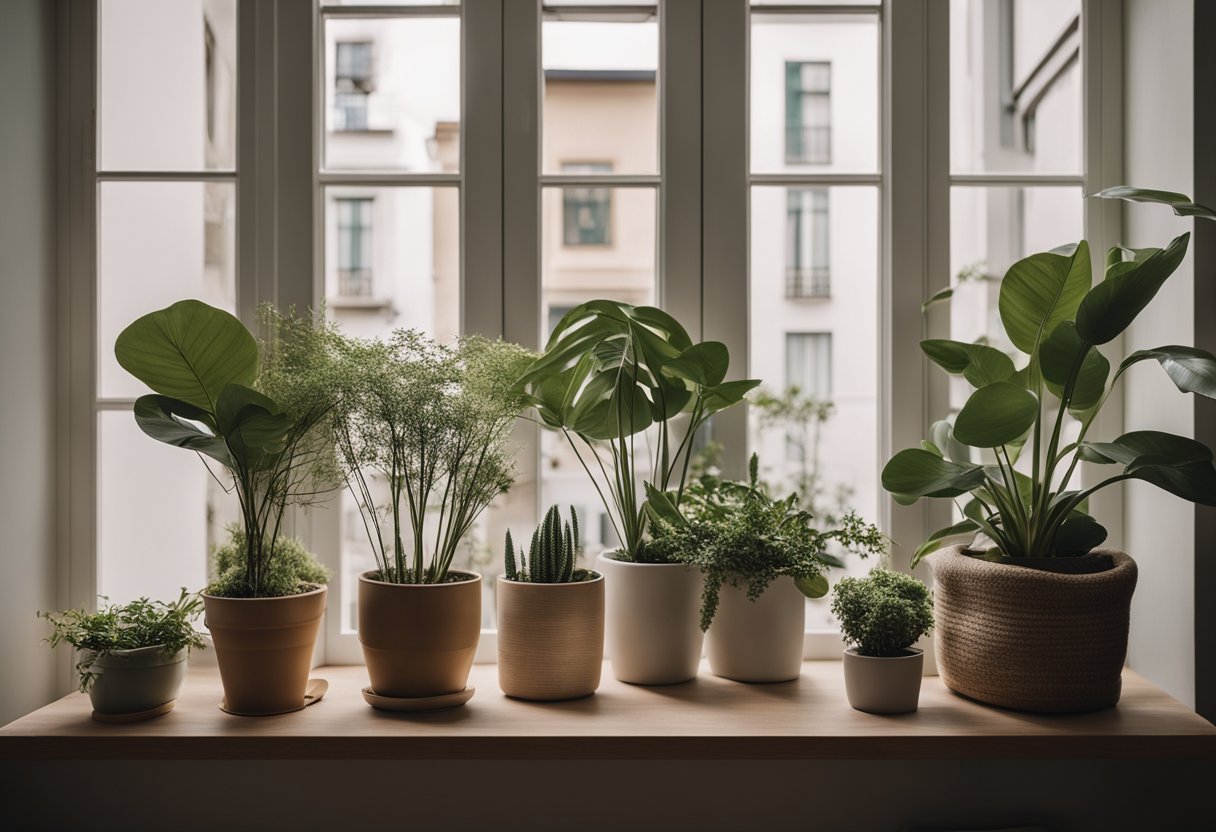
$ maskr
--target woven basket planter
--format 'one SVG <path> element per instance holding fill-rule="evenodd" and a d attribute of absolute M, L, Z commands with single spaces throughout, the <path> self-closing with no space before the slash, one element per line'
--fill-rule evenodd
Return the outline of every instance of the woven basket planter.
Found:
<path fill-rule="evenodd" d="M 1032 712 L 1080 712 L 1114 706 L 1119 698 L 1128 638 L 1131 600 L 1137 577 L 1136 563 L 1124 553 L 1104 549 L 1114 560 L 1114 569 L 1094 574 L 1063 574 L 985 561 L 963 555 L 961 546 L 941 550 L 930 557 L 934 578 L 936 659 L 942 679 L 951 690 L 984 703 Z"/>

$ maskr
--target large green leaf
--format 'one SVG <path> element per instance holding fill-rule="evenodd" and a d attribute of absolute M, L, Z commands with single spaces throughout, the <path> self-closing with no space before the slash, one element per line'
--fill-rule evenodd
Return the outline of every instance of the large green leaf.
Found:
<path fill-rule="evenodd" d="M 1180 464 L 1168 458 L 1145 456 L 1137 459 L 1125 472 L 1125 476 L 1145 481 L 1186 500 L 1205 505 L 1216 505 L 1216 470 L 1211 461 L 1193 461 Z"/>
<path fill-rule="evenodd" d="M 1178 267 L 1185 255 L 1190 235 L 1185 233 L 1171 241 L 1168 247 L 1153 254 L 1143 261 L 1094 286 L 1077 307 L 1075 319 L 1078 335 L 1088 343 L 1096 345 L 1108 343 L 1124 331 L 1153 298 L 1165 281 Z M 1109 268 L 1122 267 L 1122 263 Z"/>
<path fill-rule="evenodd" d="M 217 423 L 234 459 L 243 462 L 251 469 L 268 468 L 285 448 L 287 435 L 293 426 L 288 414 L 280 412 L 276 404 L 263 394 L 242 385 L 230 384 L 221 392 L 217 407 Z"/>
<path fill-rule="evenodd" d="M 1088 245 L 1083 239 L 1075 247 L 1032 255 L 1017 262 L 1009 269 L 1002 283 L 999 299 L 999 312 L 1007 334 L 1014 345 L 1025 353 L 1033 355 L 1041 342 L 1061 321 L 1071 319 L 1092 283 L 1091 267 Z"/>
<path fill-rule="evenodd" d="M 163 309 L 144 315 L 125 328 L 115 342 L 115 355 L 120 365 L 159 394 L 186 402 L 214 414 L 220 393 L 229 383 L 252 385 L 258 371 L 258 353 L 256 341 L 243 324 L 231 314 L 196 300 L 183 300 Z"/>
<path fill-rule="evenodd" d="M 830 588 L 828 580 L 823 574 L 818 575 L 804 576 L 795 579 L 795 585 L 804 596 L 811 599 L 817 599 L 826 596 Z"/>
<path fill-rule="evenodd" d="M 761 380 L 755 379 L 745 379 L 743 380 L 727 381 L 713 387 L 702 389 L 703 399 L 704 415 L 708 416 L 728 408 L 742 401 L 746 394 L 761 384 Z"/>
<path fill-rule="evenodd" d="M 681 352 L 678 356 L 663 364 L 662 372 L 666 374 L 690 381 L 702 387 L 713 387 L 723 382 L 729 366 L 729 352 L 725 344 L 715 341 L 706 341 L 691 346 Z"/>
<path fill-rule="evenodd" d="M 1211 461 L 1214 453 L 1206 445 L 1191 438 L 1158 431 L 1143 430 L 1125 433 L 1112 442 L 1082 442 L 1078 449 L 1079 458 L 1092 463 L 1130 465 L 1140 458 L 1151 457 L 1157 460 L 1170 460 L 1177 464 Z"/>
<path fill-rule="evenodd" d="M 972 394 L 955 419 L 954 436 L 960 442 L 971 447 L 991 448 L 1015 441 L 1024 435 L 1033 425 L 1038 413 L 1038 400 L 1033 394 L 1010 382 L 998 382 L 978 389 Z"/>
<path fill-rule="evenodd" d="M 1216 211 L 1194 202 L 1184 194 L 1159 190 L 1137 188 L 1129 186 L 1115 186 L 1091 195 L 1096 198 L 1118 199 L 1142 203 L 1162 204 L 1171 207 L 1176 215 L 1216 219 Z"/>
<path fill-rule="evenodd" d="M 930 359 L 951 374 L 962 374 L 974 387 L 980 387 L 993 383 L 1010 379 L 1017 372 L 1013 362 L 1009 356 L 997 349 L 983 344 L 973 344 L 943 339 L 930 339 L 921 342 L 921 348 Z"/>
<path fill-rule="evenodd" d="M 1120 365 L 1119 374 L 1138 362 L 1150 359 L 1156 359 L 1179 390 L 1185 393 L 1195 393 L 1210 398 L 1216 398 L 1216 357 L 1204 350 L 1192 347 L 1173 345 L 1169 345 L 1147 350 L 1137 351 L 1128 356 Z"/>
<path fill-rule="evenodd" d="M 213 431 L 211 415 L 189 403 L 155 394 L 138 397 L 134 405 L 134 414 L 137 424 L 145 434 L 159 441 L 209 456 L 227 467 L 232 467 L 232 460 L 223 438 Z"/>
<path fill-rule="evenodd" d="M 924 557 L 946 545 L 956 542 L 965 537 L 974 537 L 980 530 L 980 526 L 974 521 L 970 519 L 965 519 L 960 522 L 935 532 L 915 551 L 911 560 L 911 567 L 915 568 Z"/>
<path fill-rule="evenodd" d="M 1052 553 L 1060 555 L 1084 555 L 1107 539 L 1108 531 L 1090 516 L 1081 512 L 1075 512 L 1064 520 L 1056 532 Z"/>
<path fill-rule="evenodd" d="M 882 482 L 884 489 L 899 497 L 911 498 L 926 497 L 951 497 L 958 496 L 982 484 L 984 480 L 984 471 L 980 465 L 954 463 L 926 450 L 917 448 L 900 451 L 887 462 L 882 473 Z"/>
<path fill-rule="evenodd" d="M 953 426 L 947 420 L 939 420 L 930 426 L 930 439 L 944 457 L 956 463 L 971 463 L 971 450 L 953 437 Z"/>
<path fill-rule="evenodd" d="M 1100 351 L 1083 341 L 1077 334 L 1075 324 L 1071 321 L 1062 321 L 1042 344 L 1039 357 L 1041 373 L 1049 388 L 1058 397 L 1063 397 L 1065 385 L 1080 360 L 1069 403 L 1070 410 L 1075 413 L 1087 411 L 1098 403 L 1105 391 L 1110 364 Z"/>

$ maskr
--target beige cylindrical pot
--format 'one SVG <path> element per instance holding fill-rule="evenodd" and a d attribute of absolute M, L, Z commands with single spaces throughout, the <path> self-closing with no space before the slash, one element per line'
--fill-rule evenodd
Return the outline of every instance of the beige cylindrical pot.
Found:
<path fill-rule="evenodd" d="M 212 636 L 224 691 L 224 709 L 230 713 L 245 715 L 269 715 L 302 709 L 305 705 L 305 696 L 315 641 L 326 606 L 327 589 L 323 586 L 309 592 L 274 598 L 225 598 L 204 594 L 205 622 Z"/>
<path fill-rule="evenodd" d="M 592 694 L 599 686 L 603 660 L 604 628 L 604 578 L 598 574 L 591 580 L 568 583 L 533 583 L 508 580 L 500 575 L 497 581 L 498 669 L 500 687 L 507 696 L 533 700 L 556 700 L 576 698 Z"/>
<path fill-rule="evenodd" d="M 358 633 L 374 694 L 384 697 L 405 698 L 430 697 L 459 692 L 465 689 L 478 644 L 481 627 L 481 578 L 479 574 L 452 570 L 464 580 L 439 584 L 394 584 L 373 579 L 374 572 L 362 573 L 359 583 Z"/>
<path fill-rule="evenodd" d="M 1114 569 L 1092 574 L 1064 574 L 986 561 L 962 554 L 962 547 L 954 546 L 929 556 L 934 576 L 935 650 L 939 672 L 949 689 L 987 704 L 1036 712 L 1079 712 L 1114 706 L 1119 699 L 1129 631 L 1130 605 L 1137 578 L 1137 564 L 1124 553 L 1108 550 L 1099 552 L 1113 557 Z"/>
<path fill-rule="evenodd" d="M 94 712 L 104 715 L 123 715 L 149 711 L 175 702 L 184 679 L 189 650 L 183 648 L 175 653 L 167 653 L 161 645 L 127 650 L 116 650 L 99 658 L 87 651 L 82 651 L 82 659 L 92 658 L 92 671 L 97 675 L 88 691 Z"/>
<path fill-rule="evenodd" d="M 864 656 L 851 647 L 843 654 L 843 670 L 847 695 L 850 705 L 857 710 L 878 714 L 890 714 L 907 713 L 917 710 L 923 672 L 923 652 L 918 649 L 907 649 L 903 655 L 886 657 Z"/>
<path fill-rule="evenodd" d="M 797 678 L 801 673 L 805 624 L 805 597 L 796 587 L 792 577 L 783 576 L 772 581 L 755 601 L 748 600 L 744 582 L 737 587 L 726 583 L 720 588 L 718 609 L 706 636 L 706 651 L 711 671 L 716 675 L 743 682 L 779 682 Z"/>
<path fill-rule="evenodd" d="M 680 564 L 649 564 L 618 561 L 606 553 L 597 559 L 597 568 L 604 577 L 606 614 L 605 645 L 616 678 L 622 682 L 651 685 L 673 684 L 688 681 L 697 675 L 704 638 L 699 626 L 699 608 L 704 579 L 702 572 Z"/>

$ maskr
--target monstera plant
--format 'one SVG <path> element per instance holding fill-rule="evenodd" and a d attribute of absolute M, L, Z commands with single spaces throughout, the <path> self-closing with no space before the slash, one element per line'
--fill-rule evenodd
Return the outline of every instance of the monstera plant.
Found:
<path fill-rule="evenodd" d="M 1106 256 L 1104 279 L 1093 285 L 1089 247 L 1084 241 L 1027 257 L 1011 266 L 1000 287 L 999 314 L 1008 340 L 1018 351 L 1016 359 L 991 345 L 938 339 L 922 341 L 924 354 L 948 373 L 961 376 L 975 389 L 953 421 L 936 421 L 920 447 L 900 451 L 885 465 L 881 483 L 900 503 L 909 504 L 925 496 L 958 500 L 964 519 L 933 534 L 914 554 L 913 564 L 942 546 L 982 534 L 993 542 L 984 553 L 989 559 L 1070 557 L 1087 554 L 1107 538 L 1106 529 L 1087 513 L 1087 498 L 1098 490 L 1124 480 L 1144 480 L 1188 501 L 1216 506 L 1216 470 L 1211 449 L 1193 439 L 1153 430 L 1131 431 L 1109 441 L 1095 441 L 1089 433 L 1123 373 L 1140 362 L 1157 361 L 1180 391 L 1216 399 L 1216 357 L 1201 349 L 1173 344 L 1131 353 L 1114 370 L 1100 349 L 1126 330 L 1182 262 L 1191 235 L 1184 233 L 1162 248 L 1111 248 Z M 1214 218 L 1215 214 L 1180 194 L 1119 186 L 1095 196 L 1171 205 L 1179 215 Z M 1073 475 L 1081 460 L 1114 469 L 1091 487 L 1073 488 Z M 1078 423 L 1073 440 L 1064 439 L 1068 414 Z"/>

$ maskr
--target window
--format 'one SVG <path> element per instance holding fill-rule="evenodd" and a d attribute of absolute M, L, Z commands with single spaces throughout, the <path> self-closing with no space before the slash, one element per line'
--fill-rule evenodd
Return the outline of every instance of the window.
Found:
<path fill-rule="evenodd" d="M 214 142 L 216 137 L 216 88 L 217 84 L 216 75 L 216 43 L 214 33 L 209 22 L 204 21 L 204 44 L 205 64 L 204 68 L 205 88 L 206 130 L 209 141 Z"/>
<path fill-rule="evenodd" d="M 786 298 L 827 298 L 830 294 L 830 231 L 827 190 L 823 188 L 792 189 L 787 192 L 787 223 Z"/>
<path fill-rule="evenodd" d="M 821 400 L 829 400 L 832 393 L 832 337 L 830 333 L 786 333 L 786 387 L 796 387 L 802 392 Z"/>
<path fill-rule="evenodd" d="M 568 246 L 607 245 L 611 242 L 611 190 L 607 188 L 591 187 L 567 187 L 562 190 L 563 208 L 563 243 Z M 613 165 L 605 163 L 571 164 L 563 163 L 562 171 L 571 175 L 611 173 Z"/>
<path fill-rule="evenodd" d="M 372 248 L 372 217 L 374 201 L 369 198 L 336 198 L 335 202 L 337 213 L 338 251 L 338 294 L 343 297 L 370 297 L 373 293 Z"/>
<path fill-rule="evenodd" d="M 786 61 L 785 66 L 786 100 L 785 121 L 785 154 L 787 162 L 806 164 L 829 164 L 832 160 L 831 90 L 831 63 L 819 61 L 812 62 Z"/>
<path fill-rule="evenodd" d="M 372 44 L 368 42 L 339 42 L 335 46 L 334 130 L 363 131 L 368 130 L 368 98 L 374 88 L 372 68 Z"/>

